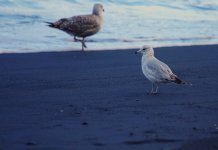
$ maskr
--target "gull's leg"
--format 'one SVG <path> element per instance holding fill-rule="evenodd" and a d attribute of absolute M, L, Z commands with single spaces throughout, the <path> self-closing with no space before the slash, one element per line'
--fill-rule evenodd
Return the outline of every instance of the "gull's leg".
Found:
<path fill-rule="evenodd" d="M 77 43 L 77 41 L 81 42 L 82 46 L 82 51 L 84 51 L 84 46 L 86 48 L 85 42 L 84 41 L 84 37 L 81 41 L 81 39 L 77 39 L 75 35 L 74 37 L 74 41 L 76 41 Z"/>
<path fill-rule="evenodd" d="M 155 83 L 152 83 L 152 89 L 150 93 L 148 94 L 154 95 L 158 94 L 158 88 L 159 84 Z"/>
<path fill-rule="evenodd" d="M 157 84 L 155 84 L 156 86 L 154 94 L 157 94 L 158 92 L 159 84 L 155 83 Z"/>
<path fill-rule="evenodd" d="M 82 47 L 82 51 L 84 51 L 84 46 L 82 41 L 81 40 Z"/>
<path fill-rule="evenodd" d="M 82 47 L 82 51 L 84 51 L 84 47 L 87 48 L 86 44 L 85 43 L 84 39 L 83 37 L 81 41 Z"/>
<path fill-rule="evenodd" d="M 77 36 L 74 36 L 74 41 L 77 42 L 77 41 L 81 42 L 82 40 L 75 37 Z"/>
<path fill-rule="evenodd" d="M 85 48 L 87 48 L 87 47 L 84 40 L 86 39 L 84 38 L 83 36 L 82 43 Z"/>
<path fill-rule="evenodd" d="M 151 96 L 154 92 L 154 89 L 155 85 L 152 81 L 152 87 L 150 92 L 147 92 L 147 94 L 151 94 Z"/>
<path fill-rule="evenodd" d="M 74 41 L 75 41 L 79 40 L 75 37 L 77 36 L 74 36 Z"/>
<path fill-rule="evenodd" d="M 150 93 L 152 94 L 153 93 L 155 84 L 153 82 L 152 85 L 152 89 Z"/>

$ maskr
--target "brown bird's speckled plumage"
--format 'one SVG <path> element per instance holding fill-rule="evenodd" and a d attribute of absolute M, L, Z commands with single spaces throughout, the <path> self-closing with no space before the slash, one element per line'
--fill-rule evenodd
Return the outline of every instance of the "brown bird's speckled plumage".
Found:
<path fill-rule="evenodd" d="M 103 7 L 103 5 L 99 4 L 95 4 L 93 8 L 93 10 L 92 14 L 88 15 L 83 15 L 75 16 L 68 18 L 63 18 L 53 23 L 49 22 L 45 22 L 49 24 L 48 26 L 59 29 L 73 36 L 75 41 L 80 41 L 82 44 L 82 50 L 84 50 L 84 46 L 86 48 L 85 42 L 84 41 L 85 37 L 90 36 L 95 34 L 101 29 L 103 22 L 103 14 L 102 14 L 104 10 Z M 80 37 L 83 39 L 78 39 L 75 37 Z"/>

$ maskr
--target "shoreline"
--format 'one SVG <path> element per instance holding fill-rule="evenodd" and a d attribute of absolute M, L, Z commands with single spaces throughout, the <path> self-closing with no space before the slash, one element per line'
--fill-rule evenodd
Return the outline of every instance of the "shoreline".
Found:
<path fill-rule="evenodd" d="M 52 50 L 46 49 L 38 51 L 29 51 L 19 50 L 19 52 L 11 51 L 13 50 L 8 50 L 0 49 L 0 55 L 3 54 L 17 54 L 40 53 L 45 53 L 62 52 L 76 52 L 81 51 L 81 50 L 77 48 L 73 48 L 73 49 L 69 47 L 68 48 L 62 49 L 58 49 Z M 89 52 L 102 51 L 115 51 L 119 50 L 117 51 L 139 49 L 140 47 L 141 46 L 137 47 L 133 46 L 134 47 L 126 47 L 110 48 L 103 48 L 105 49 L 99 48 L 98 49 L 94 48 L 94 49 L 92 48 L 88 49 L 90 48 L 85 49 L 85 52 Z M 209 44 L 210 43 L 206 44 L 196 44 L 192 45 L 194 44 L 175 45 L 155 46 L 149 45 L 152 46 L 154 48 L 168 48 L 175 47 L 173 48 L 180 47 L 184 47 L 201 46 L 214 46 L 218 45 L 218 43 L 213 43 Z"/>
<path fill-rule="evenodd" d="M 62 149 L 67 150 L 74 149 L 78 150 L 89 149 L 94 150 L 99 148 L 106 149 L 114 149 L 139 150 L 143 149 L 162 150 L 166 149 L 173 150 L 177 149 L 186 150 L 204 150 L 214 144 L 215 149 L 211 148 L 210 150 L 215 150 L 218 136 L 217 130 L 218 122 L 217 114 L 218 110 L 218 80 L 216 76 L 218 73 L 218 45 L 206 45 L 202 46 L 187 46 L 156 48 L 154 49 L 156 57 L 167 63 L 176 74 L 181 78 L 192 83 L 193 86 L 178 85 L 170 84 L 160 86 L 160 94 L 155 96 L 147 95 L 145 92 L 150 90 L 151 86 L 150 82 L 143 76 L 140 65 L 141 61 L 141 55 L 135 55 L 133 50 L 88 51 L 84 53 L 80 51 L 56 52 L 25 53 L 21 54 L 16 53 L 0 55 L 0 101 L 0 116 L 1 120 L 0 129 L 0 149 Z M 200 143 L 205 145 L 192 147 Z"/>

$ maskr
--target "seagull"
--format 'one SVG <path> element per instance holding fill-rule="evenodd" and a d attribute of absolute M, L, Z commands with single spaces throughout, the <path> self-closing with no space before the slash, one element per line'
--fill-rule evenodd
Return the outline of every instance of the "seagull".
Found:
<path fill-rule="evenodd" d="M 92 14 L 86 15 L 81 15 L 75 16 L 68 18 L 64 18 L 58 20 L 58 21 L 51 23 L 53 22 L 44 22 L 47 23 L 49 27 L 55 28 L 63 31 L 71 35 L 72 36 L 74 36 L 74 40 L 77 41 L 81 42 L 82 46 L 82 51 L 84 51 L 84 46 L 85 48 L 87 47 L 84 40 L 85 38 L 85 37 L 93 35 L 100 31 L 101 28 L 103 23 L 103 15 L 104 9 L 102 4 L 97 3 L 93 5 L 93 10 Z M 79 39 L 76 37 L 79 37 L 83 39 Z"/>
<path fill-rule="evenodd" d="M 184 84 L 188 83 L 184 81 L 177 77 L 178 76 L 174 74 L 168 65 L 157 59 L 154 55 L 154 51 L 152 47 L 151 46 L 147 46 L 145 45 L 137 51 L 134 53 L 141 53 L 142 55 L 141 63 L 142 71 L 145 76 L 152 84 L 152 88 L 150 93 L 148 94 L 155 95 L 158 93 L 158 88 L 160 83 L 168 83 L 172 82 L 178 84 Z"/>

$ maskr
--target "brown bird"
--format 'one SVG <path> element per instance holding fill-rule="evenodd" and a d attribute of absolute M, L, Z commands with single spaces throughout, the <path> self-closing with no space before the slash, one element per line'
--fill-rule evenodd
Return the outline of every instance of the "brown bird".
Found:
<path fill-rule="evenodd" d="M 103 23 L 103 10 L 104 12 L 103 5 L 98 3 L 96 4 L 94 4 L 92 14 L 88 15 L 81 15 L 75 16 L 68 18 L 63 18 L 53 23 L 51 22 L 47 22 L 49 27 L 56 28 L 65 32 L 71 35 L 72 36 L 74 36 L 74 40 L 77 41 L 81 42 L 82 46 L 82 51 L 84 51 L 84 46 L 85 48 L 87 47 L 84 40 L 87 36 L 90 36 L 95 34 L 100 31 L 101 28 Z M 79 37 L 83 39 L 79 39 L 76 37 Z"/>

